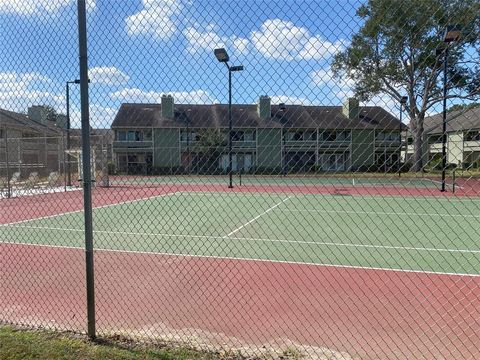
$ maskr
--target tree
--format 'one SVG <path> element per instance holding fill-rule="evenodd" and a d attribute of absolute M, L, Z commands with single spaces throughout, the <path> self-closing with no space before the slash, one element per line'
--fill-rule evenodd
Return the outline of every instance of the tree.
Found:
<path fill-rule="evenodd" d="M 45 120 L 54 124 L 57 122 L 58 113 L 57 112 L 52 106 L 48 105 L 42 105 L 43 109 L 44 107 L 45 115 Z"/>
<path fill-rule="evenodd" d="M 400 97 L 407 95 L 409 99 L 405 109 L 410 121 L 415 147 L 413 170 L 418 171 L 422 170 L 425 152 L 424 140 L 424 120 L 426 113 L 443 101 L 443 52 L 437 54 L 436 48 L 443 45 L 442 37 L 447 25 L 452 24 L 459 25 L 463 28 L 461 41 L 449 44 L 448 81 L 448 99 L 474 100 L 479 98 L 480 80 L 479 46 L 480 20 L 480 2 L 476 0 L 369 0 L 367 4 L 361 6 L 356 13 L 364 22 L 345 50 L 335 56 L 331 67 L 336 77 L 345 77 L 354 81 L 354 94 L 363 102 L 377 95 L 388 95 L 400 104 Z"/>
<path fill-rule="evenodd" d="M 210 173 L 218 168 L 218 161 L 226 145 L 225 140 L 225 136 L 220 129 L 216 128 L 212 129 L 211 128 L 207 129 L 202 129 L 198 131 L 198 147 L 201 157 L 200 172 L 205 173 Z"/>
<path fill-rule="evenodd" d="M 447 109 L 447 111 L 448 113 L 462 110 L 465 111 L 480 107 L 480 103 L 476 102 L 475 103 L 465 104 L 457 104 Z"/>

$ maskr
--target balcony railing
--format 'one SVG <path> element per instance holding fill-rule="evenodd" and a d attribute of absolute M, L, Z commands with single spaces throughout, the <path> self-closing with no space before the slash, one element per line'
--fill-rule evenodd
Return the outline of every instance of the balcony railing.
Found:
<path fill-rule="evenodd" d="M 464 141 L 463 144 L 464 150 L 473 151 L 480 151 L 480 141 Z"/>
<path fill-rule="evenodd" d="M 114 141 L 113 144 L 113 148 L 149 148 L 153 147 L 153 142 L 151 141 Z"/>

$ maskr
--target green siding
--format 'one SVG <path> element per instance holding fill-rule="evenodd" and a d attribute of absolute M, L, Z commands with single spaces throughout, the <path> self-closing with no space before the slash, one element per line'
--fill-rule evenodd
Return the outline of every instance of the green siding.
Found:
<path fill-rule="evenodd" d="M 180 166 L 180 148 L 179 129 L 160 128 L 158 129 L 154 129 L 154 164 L 152 164 L 156 167 L 175 167 Z"/>
<path fill-rule="evenodd" d="M 352 130 L 352 143 L 351 160 L 352 170 L 355 170 L 363 166 L 373 165 L 374 161 L 374 150 L 375 134 L 374 130 Z"/>
<path fill-rule="evenodd" d="M 282 163 L 282 138 L 281 129 L 257 129 L 257 168 L 262 169 L 281 169 Z"/>

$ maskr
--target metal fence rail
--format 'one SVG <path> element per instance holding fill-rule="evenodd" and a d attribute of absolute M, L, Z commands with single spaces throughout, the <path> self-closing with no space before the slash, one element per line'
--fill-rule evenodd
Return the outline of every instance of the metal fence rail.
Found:
<path fill-rule="evenodd" d="M 317 359 L 474 359 L 480 357 L 480 210 L 479 3 L 475 1 L 393 1 L 387 0 L 290 2 L 148 0 L 136 1 L 0 2 L 0 19 L 4 35 L 0 50 L 0 322 L 89 334 L 90 338 L 112 335 L 239 353 L 252 358 L 284 358 L 289 355 Z"/>

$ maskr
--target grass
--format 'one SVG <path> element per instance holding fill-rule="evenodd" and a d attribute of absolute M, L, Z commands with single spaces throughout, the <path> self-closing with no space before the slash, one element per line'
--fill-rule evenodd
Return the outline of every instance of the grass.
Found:
<path fill-rule="evenodd" d="M 83 337 L 77 336 L 71 334 L 40 331 L 19 330 L 9 326 L 0 326 L 0 359 L 5 360 L 35 359 L 40 360 L 67 359 L 103 359 L 131 359 L 190 360 L 234 359 L 236 358 L 214 353 L 202 352 L 184 348 L 156 348 L 152 346 L 142 346 L 129 343 L 128 346 L 108 341 L 97 343 L 92 342 Z"/>

